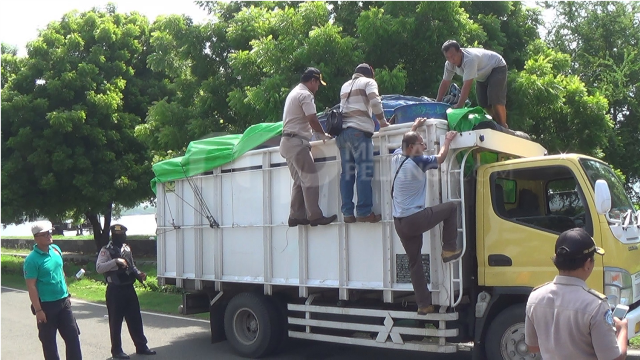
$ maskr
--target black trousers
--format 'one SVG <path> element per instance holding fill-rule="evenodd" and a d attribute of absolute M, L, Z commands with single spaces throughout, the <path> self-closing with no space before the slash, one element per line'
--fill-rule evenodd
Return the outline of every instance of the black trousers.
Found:
<path fill-rule="evenodd" d="M 143 332 L 143 327 L 138 298 L 136 293 L 132 284 L 130 285 L 108 285 L 106 292 L 106 303 L 108 311 L 112 354 L 122 352 L 121 332 L 123 319 L 126 321 L 129 333 L 134 343 L 137 350 L 143 350 L 147 348 L 147 340 Z"/>
<path fill-rule="evenodd" d="M 66 347 L 66 360 L 78 360 L 82 359 L 79 337 L 80 332 L 72 312 L 70 298 L 68 297 L 56 301 L 46 302 L 41 302 L 41 307 L 46 316 L 47 322 L 38 324 L 39 338 L 42 344 L 44 356 L 45 360 L 59 360 L 56 337 L 58 330 L 65 343 Z"/>

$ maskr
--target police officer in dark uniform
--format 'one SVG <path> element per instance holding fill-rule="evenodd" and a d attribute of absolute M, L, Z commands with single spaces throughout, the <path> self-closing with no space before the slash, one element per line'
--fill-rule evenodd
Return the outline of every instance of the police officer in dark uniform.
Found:
<path fill-rule="evenodd" d="M 98 273 L 104 274 L 107 283 L 106 298 L 106 303 L 108 311 L 111 342 L 111 352 L 114 359 L 129 359 L 130 357 L 122 351 L 121 332 L 123 319 L 126 320 L 129 332 L 136 347 L 136 354 L 147 355 L 153 355 L 157 353 L 147 347 L 147 340 L 143 332 L 143 326 L 138 298 L 133 285 L 137 279 L 141 282 L 146 281 L 146 274 L 138 270 L 135 266 L 129 246 L 125 243 L 127 228 L 119 223 L 110 227 L 111 233 L 111 240 L 108 245 L 102 248 L 97 259 L 96 268 Z"/>

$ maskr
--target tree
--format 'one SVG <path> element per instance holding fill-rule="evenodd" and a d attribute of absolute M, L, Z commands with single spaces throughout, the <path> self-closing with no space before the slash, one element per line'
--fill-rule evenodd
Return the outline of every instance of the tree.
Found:
<path fill-rule="evenodd" d="M 60 21 L 50 23 L 27 48 L 28 54 L 18 72 L 2 90 L 2 223 L 13 223 L 43 217 L 54 219 L 69 215 L 74 218 L 84 216 L 92 223 L 97 249 L 107 242 L 113 205 L 133 206 L 153 195 L 148 185 L 152 176 L 150 159 L 146 146 L 135 137 L 133 129 L 144 121 L 149 104 L 166 96 L 163 78 L 146 67 L 150 37 L 148 19 L 136 13 L 120 15 L 112 4 L 104 11 L 97 8 L 84 13 L 72 12 L 65 14 Z M 99 223 L 99 215 L 104 215 L 104 227 Z"/>
<path fill-rule="evenodd" d="M 628 155 L 640 153 L 640 97 L 638 87 L 640 83 L 640 3 L 636 2 L 551 2 L 546 5 L 556 11 L 556 20 L 552 25 L 548 41 L 553 48 L 571 55 L 571 72 L 579 77 L 588 87 L 596 89 L 609 100 L 608 114 L 615 127 L 608 140 L 604 159 L 626 174 L 627 190 L 639 200 L 639 195 L 631 186 L 640 182 L 640 159 Z"/>
<path fill-rule="evenodd" d="M 530 45 L 528 59 L 522 71 L 510 70 L 508 96 L 508 103 L 512 104 L 509 118 L 513 128 L 520 129 L 528 133 L 552 153 L 560 153 L 575 152 L 602 158 L 614 124 L 606 114 L 608 106 L 607 99 L 597 92 L 590 93 L 583 82 L 576 75 L 568 75 L 570 67 L 570 56 L 548 48 L 542 41 L 538 40 Z"/>
<path fill-rule="evenodd" d="M 17 55 L 17 47 L 2 43 L 1 46 L 1 85 L 0 89 L 5 87 L 5 86 L 15 75 L 19 70 L 21 65 L 20 63 L 20 59 Z"/>

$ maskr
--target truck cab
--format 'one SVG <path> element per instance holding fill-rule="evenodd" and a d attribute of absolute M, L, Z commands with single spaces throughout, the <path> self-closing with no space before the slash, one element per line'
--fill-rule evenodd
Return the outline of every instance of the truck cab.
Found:
<path fill-rule="evenodd" d="M 516 325 L 522 317 L 527 298 L 532 288 L 552 280 L 557 273 L 552 261 L 554 245 L 559 233 L 577 227 L 585 229 L 606 252 L 605 256 L 596 258 L 596 267 L 587 282 L 588 286 L 606 295 L 612 308 L 620 303 L 629 306 L 629 339 L 640 332 L 640 258 L 638 230 L 639 213 L 635 211 L 618 178 L 610 167 L 598 159 L 576 154 L 556 155 L 508 160 L 480 166 L 477 171 L 475 232 L 478 267 L 478 291 L 486 302 L 488 297 L 490 303 L 483 315 L 491 325 L 485 327 L 486 321 L 477 321 L 476 334 L 486 333 L 485 342 L 488 358 L 516 358 L 526 354 L 523 323 Z M 504 335 L 500 350 L 495 348 L 497 336 Z M 596 204 L 610 199 L 610 208 Z"/>

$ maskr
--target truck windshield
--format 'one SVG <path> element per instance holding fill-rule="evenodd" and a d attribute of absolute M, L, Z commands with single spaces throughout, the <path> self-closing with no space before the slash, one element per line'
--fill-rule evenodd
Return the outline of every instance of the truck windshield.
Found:
<path fill-rule="evenodd" d="M 631 201 L 626 193 L 622 184 L 611 168 L 607 164 L 589 159 L 579 159 L 588 177 L 592 187 L 594 187 L 596 181 L 601 179 L 606 181 L 609 187 L 611 194 L 611 216 L 618 217 L 630 210 L 634 209 Z"/>

